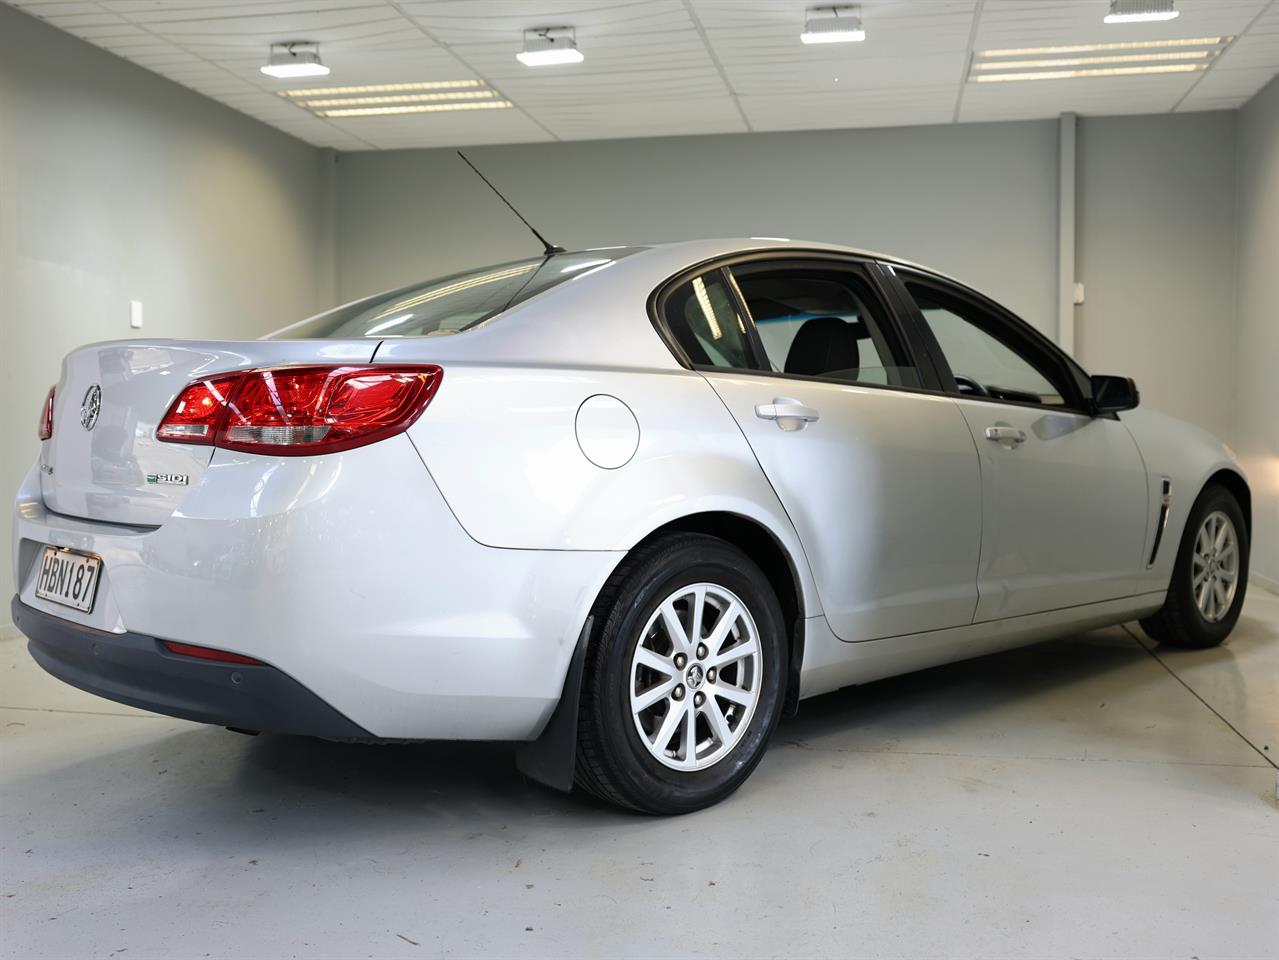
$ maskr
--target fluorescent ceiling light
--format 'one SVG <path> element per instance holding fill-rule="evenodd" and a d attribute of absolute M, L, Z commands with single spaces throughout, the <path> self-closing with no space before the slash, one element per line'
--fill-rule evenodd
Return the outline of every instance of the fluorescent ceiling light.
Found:
<path fill-rule="evenodd" d="M 450 80 L 445 81 L 412 82 L 318 88 L 302 88 L 280 91 L 281 96 L 291 98 L 337 95 L 347 95 L 422 90 L 436 90 L 483 87 L 483 80 Z"/>
<path fill-rule="evenodd" d="M 1180 13 L 1174 7 L 1174 0 L 1111 0 L 1109 14 L 1104 17 L 1104 23 L 1110 24 L 1174 20 Z"/>
<path fill-rule="evenodd" d="M 813 7 L 806 11 L 805 29 L 799 37 L 804 44 L 814 44 L 856 42 L 864 41 L 866 36 L 859 14 L 861 8 L 852 6 Z"/>
<path fill-rule="evenodd" d="M 577 48 L 574 27 L 547 27 L 524 31 L 524 43 L 523 50 L 515 55 L 518 61 L 529 67 L 577 63 L 582 62 L 585 58 Z"/>
<path fill-rule="evenodd" d="M 514 105 L 508 100 L 484 100 L 480 101 L 445 103 L 434 103 L 396 106 L 343 108 L 315 110 L 316 116 L 337 118 L 342 117 L 368 117 L 451 111 L 510 108 Z"/>
<path fill-rule="evenodd" d="M 286 79 L 329 75 L 330 69 L 321 62 L 318 44 L 301 42 L 271 44 L 268 62 L 259 69 L 262 73 L 277 79 Z"/>
<path fill-rule="evenodd" d="M 1102 68 L 1006 73 L 993 73 L 974 76 L 969 79 L 980 83 L 989 82 L 1070 79 L 1093 77 L 1101 77 L 1194 72 L 1206 69 L 1207 64 L 1161 64 L 1163 65 Z"/>
<path fill-rule="evenodd" d="M 458 111 L 510 108 L 514 105 L 481 80 L 446 80 L 360 85 L 356 86 L 296 88 L 279 92 L 282 96 L 319 117 L 371 117 Z"/>
<path fill-rule="evenodd" d="M 1097 43 L 1021 48 L 996 49 L 976 52 L 975 56 L 979 58 L 1044 55 L 1122 50 L 1152 49 L 1182 47 L 1212 47 L 1224 45 L 1234 38 L 1229 36 L 1218 37 Z"/>
<path fill-rule="evenodd" d="M 1230 43 L 1234 37 L 1207 37 L 1158 41 L 1065 45 L 1059 46 L 978 51 L 974 56 L 969 75 L 969 81 L 980 83 L 1193 73 L 1205 70 Z"/>
<path fill-rule="evenodd" d="M 1201 51 L 1171 51 L 1163 53 L 1132 54 L 1116 55 L 1071 57 L 1025 60 L 1006 60 L 977 62 L 972 65 L 974 70 L 993 70 L 1017 68 L 1031 68 L 1092 65 L 1097 64 L 1155 62 L 1163 62 L 1175 60 L 1197 60 L 1212 57 L 1212 51 Z"/>
<path fill-rule="evenodd" d="M 421 103 L 447 101 L 474 100 L 497 97 L 497 91 L 490 89 L 479 90 L 355 97 L 342 97 L 295 101 L 308 108 L 312 109 L 329 107 L 407 103 Z"/>

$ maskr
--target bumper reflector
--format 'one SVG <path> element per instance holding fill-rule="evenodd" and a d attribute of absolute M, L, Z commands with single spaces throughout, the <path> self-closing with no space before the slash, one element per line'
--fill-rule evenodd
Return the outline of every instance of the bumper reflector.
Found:
<path fill-rule="evenodd" d="M 161 641 L 163 647 L 170 652 L 178 655 L 220 662 L 245 665 L 262 666 L 263 662 L 253 658 L 221 650 L 194 645 L 168 641 Z"/>

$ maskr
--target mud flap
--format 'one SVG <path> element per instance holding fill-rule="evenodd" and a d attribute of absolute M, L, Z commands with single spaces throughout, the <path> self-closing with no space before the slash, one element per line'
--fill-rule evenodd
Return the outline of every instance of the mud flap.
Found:
<path fill-rule="evenodd" d="M 593 616 L 588 616 L 579 635 L 566 678 L 560 700 L 541 734 L 536 740 L 520 744 L 517 749 L 516 760 L 518 769 L 531 779 L 558 790 L 570 791 L 574 782 L 579 703 L 585 655 L 593 625 Z"/>

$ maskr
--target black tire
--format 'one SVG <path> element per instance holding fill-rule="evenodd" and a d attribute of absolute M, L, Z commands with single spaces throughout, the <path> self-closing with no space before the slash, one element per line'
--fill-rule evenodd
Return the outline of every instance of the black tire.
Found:
<path fill-rule="evenodd" d="M 1164 606 L 1150 617 L 1140 621 L 1142 627 L 1151 638 L 1162 644 L 1188 648 L 1206 648 L 1218 645 L 1229 636 L 1239 617 L 1247 587 L 1249 551 L 1249 534 L 1242 511 L 1235 497 L 1224 487 L 1214 484 L 1205 488 L 1191 509 L 1181 540 Z M 1239 562 L 1235 593 L 1227 613 L 1215 622 L 1210 622 L 1201 612 L 1196 602 L 1192 580 L 1192 567 L 1198 534 L 1206 519 L 1218 510 L 1228 517 L 1235 530 Z"/>
<path fill-rule="evenodd" d="M 608 802 L 650 814 L 673 815 L 695 811 L 722 801 L 742 784 L 758 764 L 780 717 L 785 686 L 786 632 L 779 602 L 767 578 L 745 553 L 725 541 L 699 534 L 672 534 L 637 548 L 607 581 L 593 609 L 596 626 L 585 660 L 579 715 L 576 785 Z M 680 587 L 703 582 L 719 585 L 734 593 L 754 619 L 759 642 L 761 672 L 758 699 L 745 731 L 721 760 L 703 769 L 683 771 L 663 766 L 641 741 L 630 707 L 629 690 L 631 661 L 645 625 L 664 600 Z"/>

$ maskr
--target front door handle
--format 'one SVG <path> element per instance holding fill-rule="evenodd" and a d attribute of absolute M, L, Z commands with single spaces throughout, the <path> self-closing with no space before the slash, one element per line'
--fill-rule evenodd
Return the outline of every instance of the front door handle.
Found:
<path fill-rule="evenodd" d="M 820 415 L 817 410 L 789 397 L 775 397 L 772 403 L 756 405 L 755 410 L 756 416 L 762 419 L 775 421 L 782 430 L 801 430 L 805 424 L 818 421 Z"/>
<path fill-rule="evenodd" d="M 1025 442 L 1027 436 L 1023 430 L 1009 426 L 996 425 L 987 427 L 985 431 L 986 439 L 998 442 L 1005 442 L 1015 446 Z"/>

